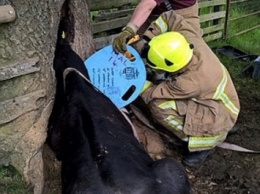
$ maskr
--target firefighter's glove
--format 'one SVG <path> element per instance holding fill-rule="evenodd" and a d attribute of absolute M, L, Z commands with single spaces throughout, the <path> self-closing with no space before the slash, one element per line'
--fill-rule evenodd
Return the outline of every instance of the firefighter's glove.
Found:
<path fill-rule="evenodd" d="M 147 80 L 144 85 L 142 89 L 140 94 L 141 94 L 147 89 L 153 85 L 152 82 L 151 82 Z"/>
<path fill-rule="evenodd" d="M 127 42 L 136 35 L 137 27 L 131 24 L 128 24 L 127 26 L 123 28 L 122 32 L 113 40 L 113 47 L 116 53 L 123 53 L 127 51 L 126 46 Z"/>

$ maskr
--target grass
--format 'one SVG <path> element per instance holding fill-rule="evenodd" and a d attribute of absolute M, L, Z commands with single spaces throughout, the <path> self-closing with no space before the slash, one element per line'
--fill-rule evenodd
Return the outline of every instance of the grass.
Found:
<path fill-rule="evenodd" d="M 234 60 L 222 55 L 216 53 L 222 63 L 226 66 L 230 73 L 233 79 L 236 88 L 239 94 L 240 98 L 247 98 L 248 94 L 259 99 L 260 99 L 260 81 L 253 81 L 249 75 L 241 75 L 242 69 L 249 63 L 239 60 Z M 213 41 L 208 43 L 211 48 L 216 47 L 220 47 L 226 45 L 230 45 L 248 54 L 260 55 L 260 27 L 239 36 L 235 36 L 226 40 L 219 40 Z M 0 194 L 32 194 L 32 189 L 24 183 L 21 175 L 12 167 L 0 166 Z M 229 31 L 229 35 L 232 35 L 240 30 L 246 29 L 257 22 L 259 23 L 259 18 L 253 16 L 239 22 L 233 22 L 230 26 Z M 231 17 L 235 17 L 240 16 L 243 11 L 242 8 L 232 9 Z M 93 17 L 98 12 L 94 12 L 92 15 Z"/>
<path fill-rule="evenodd" d="M 235 86 L 239 95 L 243 98 L 246 95 L 250 93 L 250 96 L 252 96 L 260 99 L 260 80 L 256 81 L 251 79 L 251 74 L 241 74 L 241 72 L 249 63 L 249 61 L 244 61 L 236 59 L 231 59 L 221 54 L 216 53 L 221 62 L 225 65 L 229 72 L 233 80 Z M 256 29 L 241 35 L 233 37 L 229 39 L 225 40 L 221 40 L 213 41 L 208 43 L 211 48 L 225 46 L 225 45 L 229 45 L 238 49 L 242 51 L 247 54 L 260 55 L 260 28 Z"/>
<path fill-rule="evenodd" d="M 260 24 L 259 15 L 254 15 L 232 21 L 229 25 L 228 32 L 228 36 L 229 38 L 225 40 L 221 39 L 214 41 L 208 43 L 211 48 L 217 47 L 221 47 L 227 45 L 229 45 L 238 49 L 247 54 L 258 55 L 260 56 L 260 27 L 240 35 L 235 36 L 235 34 L 239 32 Z M 249 64 L 249 61 L 244 61 L 235 59 L 231 59 L 223 55 L 216 53 L 216 54 L 221 61 L 227 68 L 229 71 L 234 83 L 239 95 L 242 98 L 246 96 L 250 93 L 250 96 L 260 99 L 260 81 L 255 81 L 251 79 L 251 75 L 250 73 L 246 75 L 241 75 L 241 71 Z M 248 4 L 241 5 L 231 9 L 231 14 L 230 19 L 240 17 L 249 13 L 248 10 L 252 10 L 252 5 Z M 260 0 L 256 6 L 254 7 L 259 7 Z"/>
<path fill-rule="evenodd" d="M 3 194 L 31 194 L 33 193 L 31 188 L 25 184 L 22 178 L 22 177 L 13 167 L 9 166 L 8 167 L 4 166 L 0 166 L 0 193 Z"/>
<path fill-rule="evenodd" d="M 236 34 L 241 32 L 242 31 L 249 29 L 255 26 L 260 25 L 260 13 L 256 14 L 257 11 L 259 11 L 260 4 L 259 0 L 257 0 L 252 1 L 247 1 L 240 3 L 235 4 L 231 4 L 230 15 L 230 21 L 228 25 L 228 37 L 232 37 Z M 260 31 L 258 26 L 258 29 L 251 31 L 250 33 L 242 34 L 229 40 L 227 40 L 227 42 L 231 41 L 233 45 L 239 48 L 240 47 L 249 53 L 253 53 L 259 55 L 260 55 Z"/>

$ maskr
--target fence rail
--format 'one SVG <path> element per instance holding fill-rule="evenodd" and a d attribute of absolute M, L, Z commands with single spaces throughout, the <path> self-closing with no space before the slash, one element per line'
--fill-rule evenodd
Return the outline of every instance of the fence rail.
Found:
<path fill-rule="evenodd" d="M 226 23 L 225 25 L 223 38 L 229 38 L 240 35 L 260 27 L 260 1 L 258 0 L 227 0 L 227 12 Z M 240 23 L 240 28 L 236 30 L 232 28 L 232 24 L 236 24 L 234 23 L 236 22 Z M 235 14 L 237 10 L 238 13 L 239 11 L 239 15 Z"/>
<path fill-rule="evenodd" d="M 102 0 L 90 0 L 89 2 L 90 10 L 93 11 L 107 10 L 111 9 L 124 8 L 126 6 L 135 6 L 141 1 L 139 0 L 108 0 L 110 1 Z"/>
<path fill-rule="evenodd" d="M 206 42 L 221 38 L 225 38 L 229 37 L 228 32 L 231 23 L 238 20 L 252 16 L 257 16 L 260 12 L 260 0 L 199 0 L 199 14 L 201 26 L 204 33 L 203 37 Z M 93 33 L 95 44 L 97 49 L 101 48 L 111 43 L 112 40 L 129 21 L 133 13 L 135 7 L 141 0 L 112 0 L 108 1 L 100 0 L 92 0 L 88 2 L 90 7 L 92 18 L 92 25 Z M 248 3 L 253 1 L 257 2 L 259 3 L 255 3 L 256 7 L 255 11 L 239 16 L 233 17 L 231 14 L 233 9 L 239 4 Z M 243 33 L 256 28 L 260 26 L 260 20 L 258 24 L 243 30 L 235 34 L 236 35 Z"/>

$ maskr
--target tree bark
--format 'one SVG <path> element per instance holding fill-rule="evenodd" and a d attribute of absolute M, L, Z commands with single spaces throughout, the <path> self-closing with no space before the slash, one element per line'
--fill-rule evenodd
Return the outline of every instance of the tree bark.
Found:
<path fill-rule="evenodd" d="M 44 182 L 43 171 L 42 148 L 46 138 L 47 124 L 52 106 L 55 89 L 55 84 L 54 73 L 52 68 L 56 41 L 59 22 L 62 14 L 62 8 L 67 7 L 71 18 L 73 18 L 73 23 L 70 27 L 74 33 L 70 35 L 70 41 L 73 48 L 82 58 L 83 60 L 87 57 L 94 51 L 94 47 L 90 22 L 90 15 L 87 2 L 86 0 L 51 0 L 47 1 L 37 0 L 11 0 L 10 2 L 16 13 L 16 20 L 12 22 L 0 25 L 0 108 L 1 112 L 0 117 L 0 165 L 12 165 L 23 175 L 26 182 L 31 183 L 34 187 L 34 193 L 42 193 Z M 0 5 L 4 5 L 4 1 L 0 1 Z"/>

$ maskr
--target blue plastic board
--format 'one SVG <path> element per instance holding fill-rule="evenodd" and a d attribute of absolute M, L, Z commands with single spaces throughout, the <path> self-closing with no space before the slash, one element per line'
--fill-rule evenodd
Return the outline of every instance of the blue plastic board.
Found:
<path fill-rule="evenodd" d="M 142 59 L 136 50 L 130 46 L 127 45 L 127 50 L 135 57 L 135 61 L 131 61 L 122 54 L 117 54 L 113 51 L 113 47 L 110 45 L 98 51 L 92 55 L 84 62 L 87 69 L 90 77 L 90 81 L 102 92 L 111 99 L 114 104 L 119 108 L 121 108 L 127 105 L 137 98 L 141 91 L 145 83 L 146 79 L 146 73 L 145 66 Z"/>

